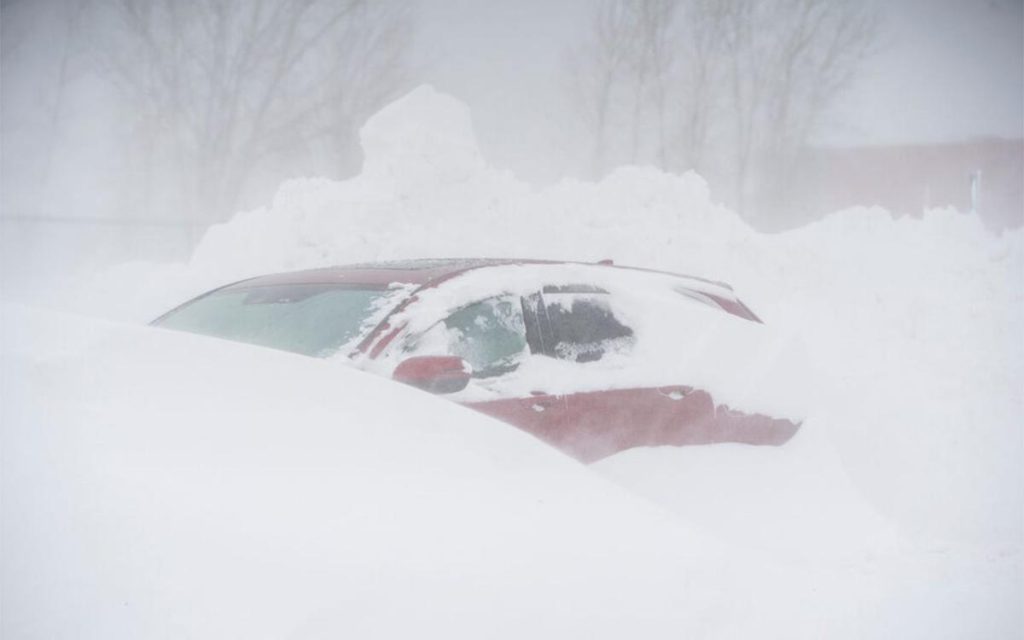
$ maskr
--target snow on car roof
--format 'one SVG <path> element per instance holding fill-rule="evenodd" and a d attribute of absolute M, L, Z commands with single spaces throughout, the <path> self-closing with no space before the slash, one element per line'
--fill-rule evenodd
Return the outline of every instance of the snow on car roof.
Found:
<path fill-rule="evenodd" d="M 439 269 L 454 270 L 460 270 L 482 266 L 522 262 L 540 262 L 535 260 L 497 259 L 483 258 L 422 258 L 418 259 L 395 260 L 361 263 L 349 265 L 345 268 L 358 269 L 422 270 L 435 270 Z"/>
<path fill-rule="evenodd" d="M 522 264 L 541 265 L 590 265 L 586 263 L 532 259 L 488 258 L 451 258 L 447 259 L 417 259 L 360 263 L 260 276 L 231 285 L 242 287 L 288 284 L 321 284 L 349 282 L 362 285 L 385 286 L 394 283 L 425 285 L 468 271 L 486 267 Z M 732 288 L 728 284 L 699 277 L 640 268 L 614 265 L 599 265 L 603 268 L 627 269 L 633 271 L 645 271 L 678 277 L 720 287 L 731 292 Z"/>
<path fill-rule="evenodd" d="M 370 285 L 384 286 L 394 283 L 423 285 L 480 267 L 544 262 L 536 260 L 455 258 L 453 259 L 419 259 L 362 263 L 267 275 L 253 278 L 237 284 L 241 286 L 258 286 L 284 284 L 349 282 Z"/>

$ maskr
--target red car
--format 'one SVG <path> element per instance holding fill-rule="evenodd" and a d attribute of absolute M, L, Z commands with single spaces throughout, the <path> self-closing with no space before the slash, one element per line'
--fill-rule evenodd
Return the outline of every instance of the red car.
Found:
<path fill-rule="evenodd" d="M 424 260 L 354 265 L 256 277 L 211 291 L 163 315 L 154 325 L 248 342 L 314 356 L 343 358 L 360 367 L 436 393 L 512 424 L 587 463 L 636 446 L 685 445 L 731 442 L 780 446 L 799 429 L 799 419 L 758 410 L 772 403 L 757 400 L 763 384 L 738 384 L 740 363 L 760 340 L 761 321 L 724 284 L 674 274 L 600 264 L 488 259 L 484 260 Z"/>

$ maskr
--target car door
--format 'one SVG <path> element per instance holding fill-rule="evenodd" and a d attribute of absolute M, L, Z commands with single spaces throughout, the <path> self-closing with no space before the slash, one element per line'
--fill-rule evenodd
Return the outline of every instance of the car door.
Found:
<path fill-rule="evenodd" d="M 749 416 L 717 405 L 709 392 L 687 385 L 685 380 L 669 386 L 646 386 L 631 384 L 620 375 L 623 368 L 638 369 L 630 360 L 637 338 L 635 332 L 615 311 L 608 293 L 598 288 L 580 285 L 543 288 L 541 311 L 544 352 L 551 357 L 577 364 L 579 385 L 565 396 L 567 433 L 561 439 L 574 456 L 588 462 L 637 446 L 705 444 L 719 442 L 747 442 L 757 444 L 777 444 L 789 438 L 797 427 L 786 421 L 777 421 L 761 416 Z"/>
<path fill-rule="evenodd" d="M 452 399 L 471 408 L 514 425 L 552 443 L 563 430 L 566 414 L 565 397 L 549 392 L 546 378 L 530 376 L 525 365 L 541 351 L 540 334 L 537 323 L 538 296 L 498 295 L 463 305 L 409 341 L 405 349 L 408 355 L 451 355 L 463 358 L 472 368 L 471 382 L 465 391 L 453 395 Z"/>

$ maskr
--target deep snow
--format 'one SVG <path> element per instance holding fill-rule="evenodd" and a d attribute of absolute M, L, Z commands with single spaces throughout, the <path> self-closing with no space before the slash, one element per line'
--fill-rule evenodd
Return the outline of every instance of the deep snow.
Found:
<path fill-rule="evenodd" d="M 682 632 L 741 638 L 765 629 L 811 638 L 821 629 L 863 624 L 845 604 L 857 592 L 827 569 L 783 563 L 716 540 L 594 475 L 587 468 L 507 425 L 425 393 L 330 362 L 178 332 L 104 323 L 80 317 L 6 308 L 2 349 L 6 400 L 2 412 L 5 449 L 3 547 L 4 637 L 131 638 L 169 635 L 210 638 L 443 637 L 675 638 Z"/>
<path fill-rule="evenodd" d="M 188 265 L 129 264 L 79 283 L 48 303 L 137 324 L 212 286 L 260 273 L 380 259 L 472 255 L 600 260 L 664 269 L 724 280 L 772 327 L 803 342 L 815 377 L 812 412 L 798 437 L 779 450 L 731 446 L 627 451 L 591 468 L 679 515 L 681 520 L 737 552 L 825 572 L 822 604 L 781 610 L 760 635 L 786 636 L 788 627 L 813 637 L 1004 637 L 1024 630 L 1024 430 L 1024 232 L 991 235 L 974 216 L 938 209 L 911 218 L 868 207 L 839 212 L 807 227 L 776 235 L 759 234 L 713 199 L 701 177 L 691 174 L 676 176 L 641 167 L 621 168 L 598 183 L 568 181 L 538 190 L 488 166 L 476 146 L 467 108 L 425 86 L 379 112 L 361 131 L 366 163 L 360 175 L 345 182 L 306 178 L 283 184 L 270 206 L 241 214 L 207 233 Z M 749 630 L 728 605 L 709 597 L 720 613 L 707 618 L 657 618 L 683 635 L 718 637 Z M 764 590 L 803 598 L 802 581 L 789 576 Z M 745 581 L 725 572 L 715 593 L 746 593 Z M 71 378 L 47 402 L 75 406 Z M 38 392 L 7 377 L 2 391 L 9 397 Z M 370 446 L 381 459 L 400 437 Z M 626 563 L 624 581 L 651 575 Z M 711 554 L 700 570 L 714 574 L 719 561 Z M 28 368 L 39 366 L 30 352 L 21 359 Z M 5 445 L 7 460 L 18 460 Z"/>

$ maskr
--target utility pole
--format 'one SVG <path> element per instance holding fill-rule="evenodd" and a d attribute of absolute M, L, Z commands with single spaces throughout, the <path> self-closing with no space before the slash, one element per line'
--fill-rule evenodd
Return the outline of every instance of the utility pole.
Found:
<path fill-rule="evenodd" d="M 978 210 L 978 204 L 980 193 L 981 177 L 982 173 L 980 169 L 976 169 L 969 174 L 970 182 L 970 212 L 973 214 L 977 214 Z"/>

